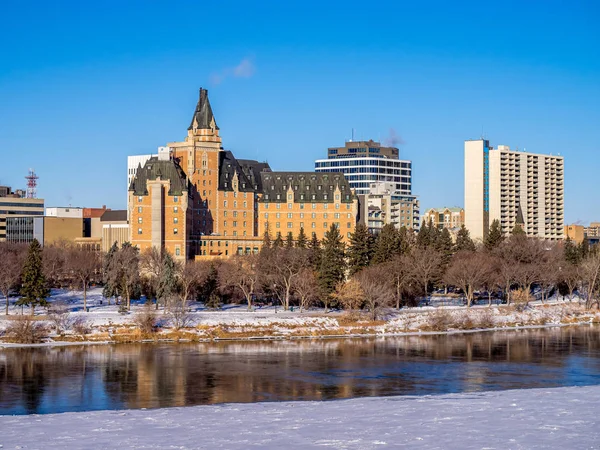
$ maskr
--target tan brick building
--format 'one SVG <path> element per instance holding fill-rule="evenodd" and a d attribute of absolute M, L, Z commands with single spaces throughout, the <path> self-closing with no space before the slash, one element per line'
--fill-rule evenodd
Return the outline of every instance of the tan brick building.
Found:
<path fill-rule="evenodd" d="M 149 159 L 143 167 L 139 167 L 129 189 L 129 209 L 131 243 L 142 249 L 152 246 L 166 249 L 179 258 L 227 256 L 237 253 L 255 253 L 261 248 L 264 230 L 268 226 L 274 239 L 278 232 L 284 237 L 291 231 L 296 238 L 302 226 L 309 239 L 313 232 L 320 240 L 331 224 L 336 223 L 345 239 L 356 226 L 357 201 L 343 174 L 319 174 L 311 172 L 272 172 L 268 164 L 252 160 L 236 159 L 232 152 L 223 149 L 222 142 L 206 90 L 200 89 L 199 99 L 184 141 L 167 143 L 171 151 Z"/>

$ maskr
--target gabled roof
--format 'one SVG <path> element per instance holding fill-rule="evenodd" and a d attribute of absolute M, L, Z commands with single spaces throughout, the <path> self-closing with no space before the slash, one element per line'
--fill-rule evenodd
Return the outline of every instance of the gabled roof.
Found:
<path fill-rule="evenodd" d="M 522 210 L 520 205 L 519 205 L 517 210 L 516 221 L 515 220 L 516 225 L 523 225 L 525 224 Z"/>
<path fill-rule="evenodd" d="M 257 191 L 262 191 L 262 179 L 260 174 L 263 172 L 271 172 L 271 169 L 268 163 L 264 162 L 260 162 L 253 160 L 237 159 L 238 162 L 244 173 L 250 182 Z"/>
<path fill-rule="evenodd" d="M 340 203 L 349 203 L 353 202 L 354 198 L 350 185 L 342 173 L 288 172 L 261 172 L 263 197 L 260 201 L 267 202 L 287 202 L 287 194 L 290 186 L 294 193 L 294 202 L 300 202 L 313 203 L 324 202 L 331 203 L 335 201 L 334 196 L 336 187 L 339 187 L 341 194 Z"/>
<path fill-rule="evenodd" d="M 245 172 L 239 162 L 234 156 L 231 151 L 219 151 L 219 184 L 218 189 L 224 191 L 233 191 L 233 186 L 234 174 L 238 173 L 238 190 L 241 192 L 254 192 L 254 185 Z"/>
<path fill-rule="evenodd" d="M 182 196 L 184 191 L 189 191 L 189 184 L 186 175 L 177 162 L 173 160 L 160 160 L 156 157 L 152 157 L 145 163 L 144 167 L 138 166 L 136 175 L 132 181 L 129 190 L 134 191 L 134 195 L 139 196 L 147 195 L 147 181 L 159 178 L 162 180 L 170 180 L 170 186 L 168 195 L 175 196 Z"/>
<path fill-rule="evenodd" d="M 213 129 L 213 125 L 216 130 L 220 130 L 216 123 L 208 97 L 208 92 L 206 89 L 200 88 L 198 102 L 188 130 L 194 129 L 194 124 L 197 129 Z"/>

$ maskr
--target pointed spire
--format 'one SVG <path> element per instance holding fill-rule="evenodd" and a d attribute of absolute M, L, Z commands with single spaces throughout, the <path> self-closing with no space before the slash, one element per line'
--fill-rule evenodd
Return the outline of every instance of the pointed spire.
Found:
<path fill-rule="evenodd" d="M 204 129 L 212 129 L 219 130 L 219 128 L 216 124 L 208 97 L 208 92 L 206 89 L 200 88 L 199 95 L 199 99 L 190 125 L 187 130 Z"/>

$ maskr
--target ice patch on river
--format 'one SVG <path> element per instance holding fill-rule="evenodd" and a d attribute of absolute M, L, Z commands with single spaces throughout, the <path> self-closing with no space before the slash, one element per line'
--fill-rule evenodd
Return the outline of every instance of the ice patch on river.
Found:
<path fill-rule="evenodd" d="M 482 392 L 416 397 L 363 398 L 325 402 L 299 402 L 231 404 L 148 410 L 105 411 L 22 416 L 0 416 L 0 445 L 5 448 L 49 449 L 128 448 L 160 449 L 167 448 L 190 449 L 246 449 L 252 447 L 275 449 L 331 448 L 336 449 L 380 449 L 385 448 L 440 449 L 599 448 L 600 434 L 597 425 L 597 406 L 600 402 L 600 386 Z"/>

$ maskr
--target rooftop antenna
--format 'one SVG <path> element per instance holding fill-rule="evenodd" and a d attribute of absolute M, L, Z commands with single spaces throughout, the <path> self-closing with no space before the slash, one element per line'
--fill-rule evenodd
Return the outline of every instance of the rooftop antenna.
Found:
<path fill-rule="evenodd" d="M 29 175 L 24 178 L 27 180 L 27 189 L 26 198 L 36 198 L 37 185 L 37 181 L 39 178 L 35 173 L 33 169 L 30 168 L 28 174 Z"/>

